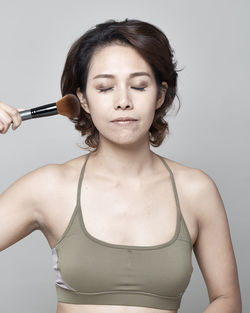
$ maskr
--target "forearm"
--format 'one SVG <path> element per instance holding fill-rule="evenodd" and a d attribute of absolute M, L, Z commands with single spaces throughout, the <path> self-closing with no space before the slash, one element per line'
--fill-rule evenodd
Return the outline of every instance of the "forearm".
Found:
<path fill-rule="evenodd" d="M 242 309 L 241 300 L 240 298 L 238 302 L 234 299 L 222 296 L 217 298 L 209 304 L 207 308 L 201 313 L 242 313 Z"/>

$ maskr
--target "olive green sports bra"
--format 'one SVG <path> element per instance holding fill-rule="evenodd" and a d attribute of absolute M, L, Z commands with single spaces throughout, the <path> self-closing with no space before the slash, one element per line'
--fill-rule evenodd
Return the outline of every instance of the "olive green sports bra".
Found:
<path fill-rule="evenodd" d="M 180 306 L 182 296 L 188 285 L 193 271 L 192 260 L 192 241 L 187 227 L 181 212 L 173 173 L 164 159 L 159 156 L 170 173 L 177 209 L 177 217 L 175 233 L 172 239 L 165 243 L 152 246 L 135 246 L 114 244 L 103 241 L 92 236 L 85 228 L 80 203 L 81 188 L 85 167 L 91 151 L 87 156 L 80 173 L 77 192 L 77 203 L 68 225 L 60 239 L 52 250 L 53 266 L 56 276 L 55 284 L 58 302 L 77 304 L 113 305 L 135 306 L 169 310 L 177 310 Z"/>

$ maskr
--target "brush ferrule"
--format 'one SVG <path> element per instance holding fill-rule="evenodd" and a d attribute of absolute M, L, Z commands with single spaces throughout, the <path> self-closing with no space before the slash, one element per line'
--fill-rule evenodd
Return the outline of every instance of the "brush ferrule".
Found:
<path fill-rule="evenodd" d="M 26 110 L 20 111 L 19 113 L 21 117 L 22 121 L 27 120 L 32 118 L 31 111 L 32 110 L 28 109 Z"/>

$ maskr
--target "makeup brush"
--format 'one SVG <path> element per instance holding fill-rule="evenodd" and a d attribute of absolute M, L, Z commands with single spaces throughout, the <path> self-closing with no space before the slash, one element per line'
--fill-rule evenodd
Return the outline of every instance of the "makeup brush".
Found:
<path fill-rule="evenodd" d="M 29 109 L 21 111 L 18 113 L 21 115 L 22 121 L 30 119 L 44 117 L 59 114 L 72 118 L 77 117 L 80 113 L 80 102 L 78 98 L 73 94 L 67 94 L 57 102 L 43 105 Z"/>

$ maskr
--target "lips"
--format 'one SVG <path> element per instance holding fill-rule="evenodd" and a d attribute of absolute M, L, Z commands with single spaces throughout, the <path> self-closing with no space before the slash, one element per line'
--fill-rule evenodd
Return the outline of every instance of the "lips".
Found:
<path fill-rule="evenodd" d="M 112 120 L 112 122 L 127 121 L 135 121 L 137 120 L 131 117 L 119 117 L 119 118 Z"/>

